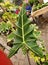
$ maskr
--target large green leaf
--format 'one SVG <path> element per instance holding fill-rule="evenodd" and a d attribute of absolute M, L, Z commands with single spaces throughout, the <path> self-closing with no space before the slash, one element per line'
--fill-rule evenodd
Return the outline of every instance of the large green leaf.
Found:
<path fill-rule="evenodd" d="M 29 19 L 27 18 L 27 16 L 26 16 L 26 11 L 24 6 L 22 8 L 21 12 L 20 11 L 19 18 L 18 18 L 18 22 L 16 23 L 16 27 L 17 27 L 16 33 L 15 33 L 16 37 L 14 38 L 14 45 L 13 45 L 13 48 L 10 50 L 11 52 L 9 53 L 9 57 L 13 56 L 21 47 L 22 49 L 26 49 L 27 51 L 28 49 L 35 53 L 37 56 L 43 57 L 43 52 L 42 52 L 42 49 L 39 47 L 36 42 L 37 41 L 37 37 L 36 36 L 38 36 L 38 34 L 37 34 L 38 31 L 37 31 L 36 25 L 30 24 L 31 22 L 29 21 Z M 37 32 L 36 32 L 37 35 L 35 36 L 35 35 L 34 35 L 35 33 L 34 32 L 35 32 L 36 29 Z M 20 45 L 22 45 L 20 46 Z M 34 33 L 34 34 L 33 33 Z M 15 47 L 14 47 L 15 46 Z"/>

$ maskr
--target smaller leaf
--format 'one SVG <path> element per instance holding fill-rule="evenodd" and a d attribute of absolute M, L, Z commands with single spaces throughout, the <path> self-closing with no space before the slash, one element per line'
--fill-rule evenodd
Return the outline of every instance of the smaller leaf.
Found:
<path fill-rule="evenodd" d="M 8 42 L 14 39 L 15 35 L 13 31 L 12 33 L 7 36 L 7 38 Z"/>
<path fill-rule="evenodd" d="M 13 55 L 17 53 L 17 52 L 20 48 L 22 45 L 23 44 L 17 44 L 13 46 L 10 50 L 10 52 L 8 56 L 9 58 L 13 56 Z"/>

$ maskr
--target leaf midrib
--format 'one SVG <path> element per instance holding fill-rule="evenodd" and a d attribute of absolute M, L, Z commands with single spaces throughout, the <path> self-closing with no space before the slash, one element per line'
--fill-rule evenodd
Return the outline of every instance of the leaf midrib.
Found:
<path fill-rule="evenodd" d="M 22 37 L 23 37 L 23 43 L 24 43 L 24 27 L 23 27 L 23 15 L 22 16 L 21 18 L 22 18 Z M 23 10 L 22 10 L 22 14 L 23 14 Z M 23 8 L 22 8 L 23 9 Z"/>

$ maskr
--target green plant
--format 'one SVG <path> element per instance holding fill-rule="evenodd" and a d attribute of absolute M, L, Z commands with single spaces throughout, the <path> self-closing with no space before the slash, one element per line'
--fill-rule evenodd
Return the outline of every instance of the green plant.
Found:
<path fill-rule="evenodd" d="M 38 0 L 29 0 L 29 3 L 36 4 L 38 3 Z"/>
<path fill-rule="evenodd" d="M 14 7 L 15 9 L 19 7 L 17 6 L 16 6 L 10 3 L 11 2 L 7 2 L 5 3 L 1 3 L 0 5 L 3 11 L 2 15 L 0 17 L 1 22 L 0 23 L 0 35 L 4 34 L 2 35 L 6 36 L 7 40 L 7 44 L 8 42 L 10 44 L 12 41 L 15 35 L 14 34 L 14 33 L 16 29 L 15 25 L 16 26 L 15 24 L 17 20 L 18 16 L 19 15 L 15 13 L 13 9 Z"/>
<path fill-rule="evenodd" d="M 12 31 L 12 29 L 13 29 L 11 24 L 9 23 L 1 22 L 0 25 L 0 34 L 4 34 L 6 36 L 11 33 L 10 30 Z"/>
<path fill-rule="evenodd" d="M 30 58 L 33 58 L 37 65 L 48 65 L 48 53 L 45 54 L 43 58 L 39 57 L 35 55 L 34 54 L 34 53 L 30 51 Z"/>
<path fill-rule="evenodd" d="M 31 24 L 31 23 L 27 17 L 26 15 L 26 11 L 24 6 L 23 6 L 21 11 L 19 15 L 18 22 L 16 22 L 16 26 L 17 28 L 15 34 L 14 32 L 15 36 L 14 38 L 13 47 L 11 49 L 8 57 L 10 58 L 11 57 L 18 52 L 18 51 L 21 47 L 24 54 L 27 54 L 28 59 L 29 63 L 29 65 L 31 65 L 30 62 L 28 52 L 29 54 L 29 51 L 33 52 L 36 56 L 41 57 L 41 58 L 44 57 L 42 45 L 41 46 L 40 48 L 38 44 L 37 43 L 37 42 L 39 39 L 40 31 L 38 31 L 38 27 L 34 24 Z"/>
<path fill-rule="evenodd" d="M 33 11 L 39 10 L 40 9 L 46 6 L 48 6 L 48 2 L 46 3 L 39 4 L 41 3 L 39 3 L 33 7 Z"/>
<path fill-rule="evenodd" d="M 0 16 L 1 19 L 2 19 L 1 23 L 0 23 L 0 33 L 5 32 L 7 33 L 7 31 L 6 30 L 11 30 L 12 31 L 13 28 L 17 29 L 15 27 L 15 22 L 17 21 L 18 15 L 15 12 L 12 12 L 12 8 L 14 7 L 15 9 L 17 6 L 16 6 L 10 3 L 10 2 L 2 3 L 0 5 L 3 11 L 2 16 Z M 10 27 L 8 28 L 8 27 Z M 10 28 L 10 29 L 9 29 Z"/>
<path fill-rule="evenodd" d="M 3 16 L 2 14 L 2 19 L 7 22 L 9 20 L 12 24 L 13 26 L 17 20 L 18 16 L 17 14 L 10 12 L 6 12 L 8 11 L 4 12 Z"/>
<path fill-rule="evenodd" d="M 10 3 L 11 2 L 8 2 L 0 4 L 1 7 L 3 11 L 2 18 L 4 21 L 9 20 L 12 22 L 14 23 L 16 21 L 18 17 L 17 13 L 16 15 L 14 9 L 16 10 L 18 7 L 19 6 L 16 6 Z M 13 21 L 14 21 L 14 22 L 13 22 Z"/>

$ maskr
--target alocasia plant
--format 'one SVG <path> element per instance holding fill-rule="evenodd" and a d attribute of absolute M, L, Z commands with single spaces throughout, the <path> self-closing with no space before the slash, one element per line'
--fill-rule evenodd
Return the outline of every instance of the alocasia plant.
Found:
<path fill-rule="evenodd" d="M 16 22 L 16 26 L 17 28 L 15 34 L 14 32 L 15 36 L 13 46 L 11 49 L 8 57 L 10 58 L 11 57 L 15 54 L 16 54 L 17 51 L 21 48 L 22 48 L 23 52 L 27 53 L 27 51 L 31 51 L 36 55 L 42 58 L 44 55 L 43 56 L 43 51 L 41 47 L 39 47 L 39 45 L 37 43 L 38 37 L 39 39 L 40 31 L 39 33 L 38 29 L 35 24 L 31 24 L 31 23 L 27 17 L 26 14 L 25 6 L 23 6 L 21 11 L 19 15 L 18 22 Z"/>

